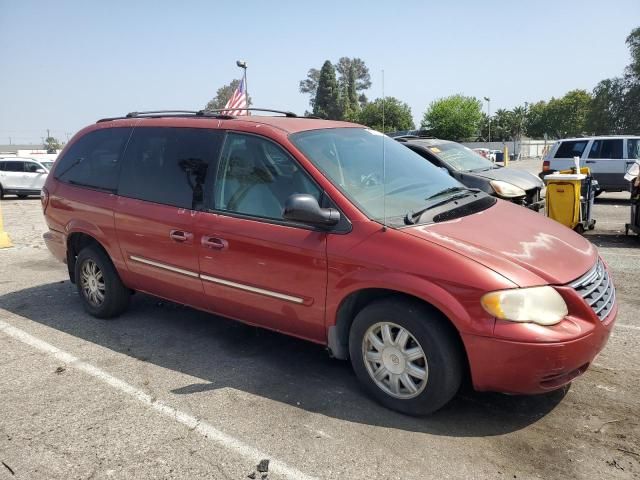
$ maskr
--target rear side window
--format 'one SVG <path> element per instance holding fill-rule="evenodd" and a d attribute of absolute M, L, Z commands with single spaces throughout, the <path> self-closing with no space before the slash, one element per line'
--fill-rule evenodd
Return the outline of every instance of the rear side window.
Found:
<path fill-rule="evenodd" d="M 599 139 L 601 140 L 594 140 L 589 153 L 589 158 L 602 159 L 623 159 L 623 139 L 607 140 Z"/>
<path fill-rule="evenodd" d="M 572 158 L 575 156 L 581 156 L 587 146 L 588 140 L 581 140 L 577 141 L 562 141 L 557 151 L 554 156 L 554 158 Z"/>
<path fill-rule="evenodd" d="M 5 162 L 0 162 L 0 171 L 4 171 L 5 169 Z"/>
<path fill-rule="evenodd" d="M 640 139 L 628 139 L 627 142 L 627 157 L 630 159 L 640 159 Z"/>
<path fill-rule="evenodd" d="M 18 161 L 9 161 L 11 162 L 6 162 L 5 167 L 5 171 L 10 172 L 24 172 L 24 162 Z"/>
<path fill-rule="evenodd" d="M 55 170 L 55 177 L 64 182 L 99 189 L 113 191 L 117 188 L 119 170 L 123 152 L 131 133 L 132 128 L 111 128 L 92 131 L 85 135 L 73 144 L 58 163 Z"/>
<path fill-rule="evenodd" d="M 118 191 L 118 195 L 188 209 L 198 209 L 203 203 L 204 185 L 209 165 L 215 161 L 221 147 L 223 133 L 217 130 L 193 128 L 138 127 L 134 132 L 126 151 Z"/>

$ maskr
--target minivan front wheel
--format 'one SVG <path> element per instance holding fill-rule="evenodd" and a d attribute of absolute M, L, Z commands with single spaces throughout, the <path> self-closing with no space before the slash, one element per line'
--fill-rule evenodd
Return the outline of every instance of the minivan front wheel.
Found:
<path fill-rule="evenodd" d="M 111 318 L 119 315 L 128 307 L 130 292 L 123 284 L 109 257 L 99 248 L 92 245 L 81 250 L 77 257 L 75 265 L 75 277 L 77 288 L 85 310 L 93 316 L 100 318 Z"/>
<path fill-rule="evenodd" d="M 461 384 L 463 365 L 459 343 L 450 325 L 435 311 L 417 302 L 400 299 L 386 299 L 372 303 L 359 312 L 352 324 L 349 343 L 351 361 L 356 375 L 369 393 L 386 407 L 411 415 L 426 415 L 442 407 L 455 395 Z"/>

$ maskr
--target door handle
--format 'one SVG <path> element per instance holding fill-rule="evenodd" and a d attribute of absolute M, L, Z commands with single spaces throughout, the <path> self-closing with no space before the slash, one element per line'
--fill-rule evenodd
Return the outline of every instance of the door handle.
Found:
<path fill-rule="evenodd" d="M 593 160 L 586 160 L 585 163 L 590 164 L 592 164 L 597 163 Z"/>
<path fill-rule="evenodd" d="M 214 237 L 208 236 L 203 236 L 201 242 L 203 246 L 207 248 L 216 249 L 220 250 L 228 247 L 228 243 L 226 240 Z"/>
<path fill-rule="evenodd" d="M 169 236 L 171 240 L 182 243 L 184 242 L 191 241 L 193 237 L 193 233 L 186 232 L 179 230 L 171 230 Z"/>

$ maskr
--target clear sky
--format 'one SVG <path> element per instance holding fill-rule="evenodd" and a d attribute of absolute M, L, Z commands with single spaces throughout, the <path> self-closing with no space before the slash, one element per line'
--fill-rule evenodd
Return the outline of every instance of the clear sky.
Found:
<path fill-rule="evenodd" d="M 412 1 L 250 1 L 64 1 L 0 0 L 0 143 L 39 142 L 48 129 L 61 140 L 96 119 L 136 110 L 170 108 L 201 109 L 220 86 L 241 75 L 234 62 L 239 58 L 248 61 L 248 87 L 255 106 L 285 109 L 303 114 L 309 99 L 298 91 L 298 84 L 310 67 L 320 68 L 325 59 L 336 61 L 340 56 L 361 57 L 370 68 L 373 85 L 366 94 L 372 99 L 382 95 L 381 70 L 385 71 L 385 95 L 398 97 L 409 104 L 417 123 L 431 100 L 455 93 L 491 98 L 491 110 L 554 97 L 574 88 L 592 89 L 600 79 L 620 75 L 630 59 L 624 40 L 634 27 L 640 26 L 640 0 L 582 1 Z"/>

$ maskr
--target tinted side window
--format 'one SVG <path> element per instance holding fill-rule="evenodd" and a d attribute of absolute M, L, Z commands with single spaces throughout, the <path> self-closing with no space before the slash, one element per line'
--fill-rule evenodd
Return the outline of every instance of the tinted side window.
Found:
<path fill-rule="evenodd" d="M 215 189 L 215 208 L 219 210 L 265 218 L 281 220 L 286 199 L 294 193 L 303 193 L 312 194 L 320 203 L 321 191 L 288 153 L 272 142 L 255 136 L 230 133 L 227 137 L 218 170 Z"/>
<path fill-rule="evenodd" d="M 0 171 L 4 171 L 5 169 L 5 162 L 0 162 Z"/>
<path fill-rule="evenodd" d="M 11 172 L 24 172 L 24 163 L 26 162 L 16 161 L 9 161 L 11 162 L 6 162 L 6 171 Z"/>
<path fill-rule="evenodd" d="M 614 140 L 594 140 L 592 147 L 589 153 L 589 158 L 606 159 L 621 159 L 623 151 L 623 139 L 616 139 Z"/>
<path fill-rule="evenodd" d="M 118 194 L 127 197 L 189 209 L 197 209 L 203 204 L 203 188 L 208 168 L 216 159 L 221 146 L 223 133 L 217 130 L 193 128 L 138 127 L 134 132 L 126 151 L 118 190 Z"/>
<path fill-rule="evenodd" d="M 586 147 L 588 140 L 581 140 L 577 141 L 563 141 L 560 145 L 554 157 L 555 158 L 572 158 L 575 156 L 581 156 Z"/>
<path fill-rule="evenodd" d="M 630 159 L 640 159 L 640 139 L 627 139 L 627 157 Z"/>
<path fill-rule="evenodd" d="M 31 173 L 35 173 L 37 170 L 42 168 L 41 166 L 34 162 L 25 162 L 25 171 Z"/>
<path fill-rule="evenodd" d="M 90 132 L 74 143 L 60 160 L 55 169 L 55 177 L 64 182 L 95 188 L 115 191 L 117 184 L 121 160 L 123 152 L 131 133 L 131 128 L 109 128 Z"/>

